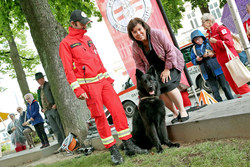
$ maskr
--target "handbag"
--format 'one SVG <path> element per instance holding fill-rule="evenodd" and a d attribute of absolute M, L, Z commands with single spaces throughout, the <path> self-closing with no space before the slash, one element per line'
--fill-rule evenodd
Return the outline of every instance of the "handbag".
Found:
<path fill-rule="evenodd" d="M 231 33 L 234 44 L 233 47 L 234 45 L 234 47 L 237 52 L 237 53 L 241 53 L 243 50 L 242 46 L 241 45 L 239 37 L 235 35 L 232 33 Z"/>
<path fill-rule="evenodd" d="M 243 50 L 243 49 L 241 45 L 240 40 L 238 36 L 232 33 L 231 32 L 232 39 L 234 43 L 233 45 L 235 49 L 237 52 L 237 53 L 241 53 Z M 217 29 L 217 32 L 220 36 L 219 29 L 220 25 Z"/>
<path fill-rule="evenodd" d="M 245 84 L 250 81 L 250 73 L 249 71 L 243 64 L 240 60 L 239 57 L 234 56 L 234 55 L 226 45 L 223 40 L 223 44 L 226 50 L 229 61 L 226 63 L 225 64 L 234 81 L 239 88 Z"/>
<path fill-rule="evenodd" d="M 28 122 L 30 122 L 30 120 L 26 122 L 29 124 L 25 125 L 27 126 L 33 131 L 35 131 L 35 127 L 31 124 Z M 27 111 L 25 112 L 25 116 L 24 120 L 26 121 Z"/>

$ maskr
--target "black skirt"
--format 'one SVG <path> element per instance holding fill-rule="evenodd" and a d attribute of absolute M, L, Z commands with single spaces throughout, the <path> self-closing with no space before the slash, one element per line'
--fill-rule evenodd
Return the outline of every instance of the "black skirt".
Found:
<path fill-rule="evenodd" d="M 142 50 L 143 50 L 144 54 L 146 57 L 150 65 L 153 65 L 155 68 L 159 77 L 160 84 L 161 88 L 161 94 L 164 93 L 168 92 L 178 87 L 180 82 L 181 76 L 181 72 L 176 69 L 171 69 L 170 72 L 171 80 L 167 80 L 169 81 L 165 83 L 163 83 L 160 77 L 161 74 L 165 68 L 165 62 L 158 57 L 156 53 L 151 44 L 150 40 L 149 41 L 149 45 L 150 51 L 146 52 L 142 43 L 138 43 Z M 150 35 L 149 37 L 148 35 L 148 39 L 150 39 Z"/>
<path fill-rule="evenodd" d="M 171 69 L 170 72 L 171 80 L 168 80 L 168 82 L 164 83 L 162 81 L 160 77 L 160 76 L 162 72 L 163 71 L 157 71 L 158 77 L 159 75 L 159 80 L 161 88 L 160 87 L 161 93 L 162 94 L 168 92 L 178 87 L 178 86 L 180 82 L 181 76 L 181 72 L 179 70 L 175 69 Z"/>

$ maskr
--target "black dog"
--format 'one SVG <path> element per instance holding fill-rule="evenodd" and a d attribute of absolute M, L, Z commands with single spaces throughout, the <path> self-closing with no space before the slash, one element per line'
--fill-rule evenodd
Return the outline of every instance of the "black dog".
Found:
<path fill-rule="evenodd" d="M 158 77 L 156 73 L 155 69 L 152 65 L 146 74 L 145 74 L 139 70 L 136 70 L 137 88 L 139 92 L 139 96 L 140 100 L 138 107 L 135 111 L 133 116 L 132 127 L 132 134 L 133 138 L 132 139 L 135 144 L 144 149 L 150 149 L 155 146 L 159 154 L 163 151 L 161 144 L 164 144 L 170 147 L 178 147 L 181 145 L 178 143 L 173 143 L 169 140 L 165 123 L 165 106 L 162 100 L 159 99 L 160 91 L 160 87 Z"/>

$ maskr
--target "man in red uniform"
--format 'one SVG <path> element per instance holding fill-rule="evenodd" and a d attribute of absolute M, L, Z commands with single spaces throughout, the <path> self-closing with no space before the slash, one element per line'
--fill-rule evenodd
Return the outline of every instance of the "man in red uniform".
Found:
<path fill-rule="evenodd" d="M 79 10 L 76 10 L 72 12 L 70 19 L 71 26 L 69 28 L 69 34 L 60 42 L 59 52 L 64 68 L 67 79 L 77 97 L 82 100 L 86 100 L 87 105 L 91 113 L 91 117 L 95 118 L 95 121 L 101 140 L 105 147 L 109 149 L 111 153 L 111 159 L 116 164 L 124 163 L 122 157 L 117 148 L 115 139 L 113 137 L 106 117 L 103 108 L 103 104 L 110 111 L 119 139 L 123 142 L 126 154 L 129 155 L 147 153 L 147 151 L 141 149 L 135 145 L 131 140 L 132 134 L 131 136 L 126 117 L 125 112 L 118 96 L 113 88 L 112 84 L 114 80 L 110 78 L 103 64 L 91 39 L 84 34 L 87 32 L 86 28 L 87 24 L 91 22 L 83 12 Z"/>

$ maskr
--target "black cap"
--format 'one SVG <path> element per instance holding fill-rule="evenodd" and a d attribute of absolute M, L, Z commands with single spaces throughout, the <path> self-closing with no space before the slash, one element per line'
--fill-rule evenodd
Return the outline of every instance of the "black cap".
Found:
<path fill-rule="evenodd" d="M 41 78 L 44 78 L 44 76 L 42 72 L 39 72 L 35 74 L 35 79 L 37 80 Z"/>
<path fill-rule="evenodd" d="M 75 21 L 73 22 L 78 21 L 83 24 L 87 24 L 87 23 L 92 21 L 87 17 L 85 13 L 80 10 L 76 10 L 72 12 L 70 17 L 70 21 Z"/>

